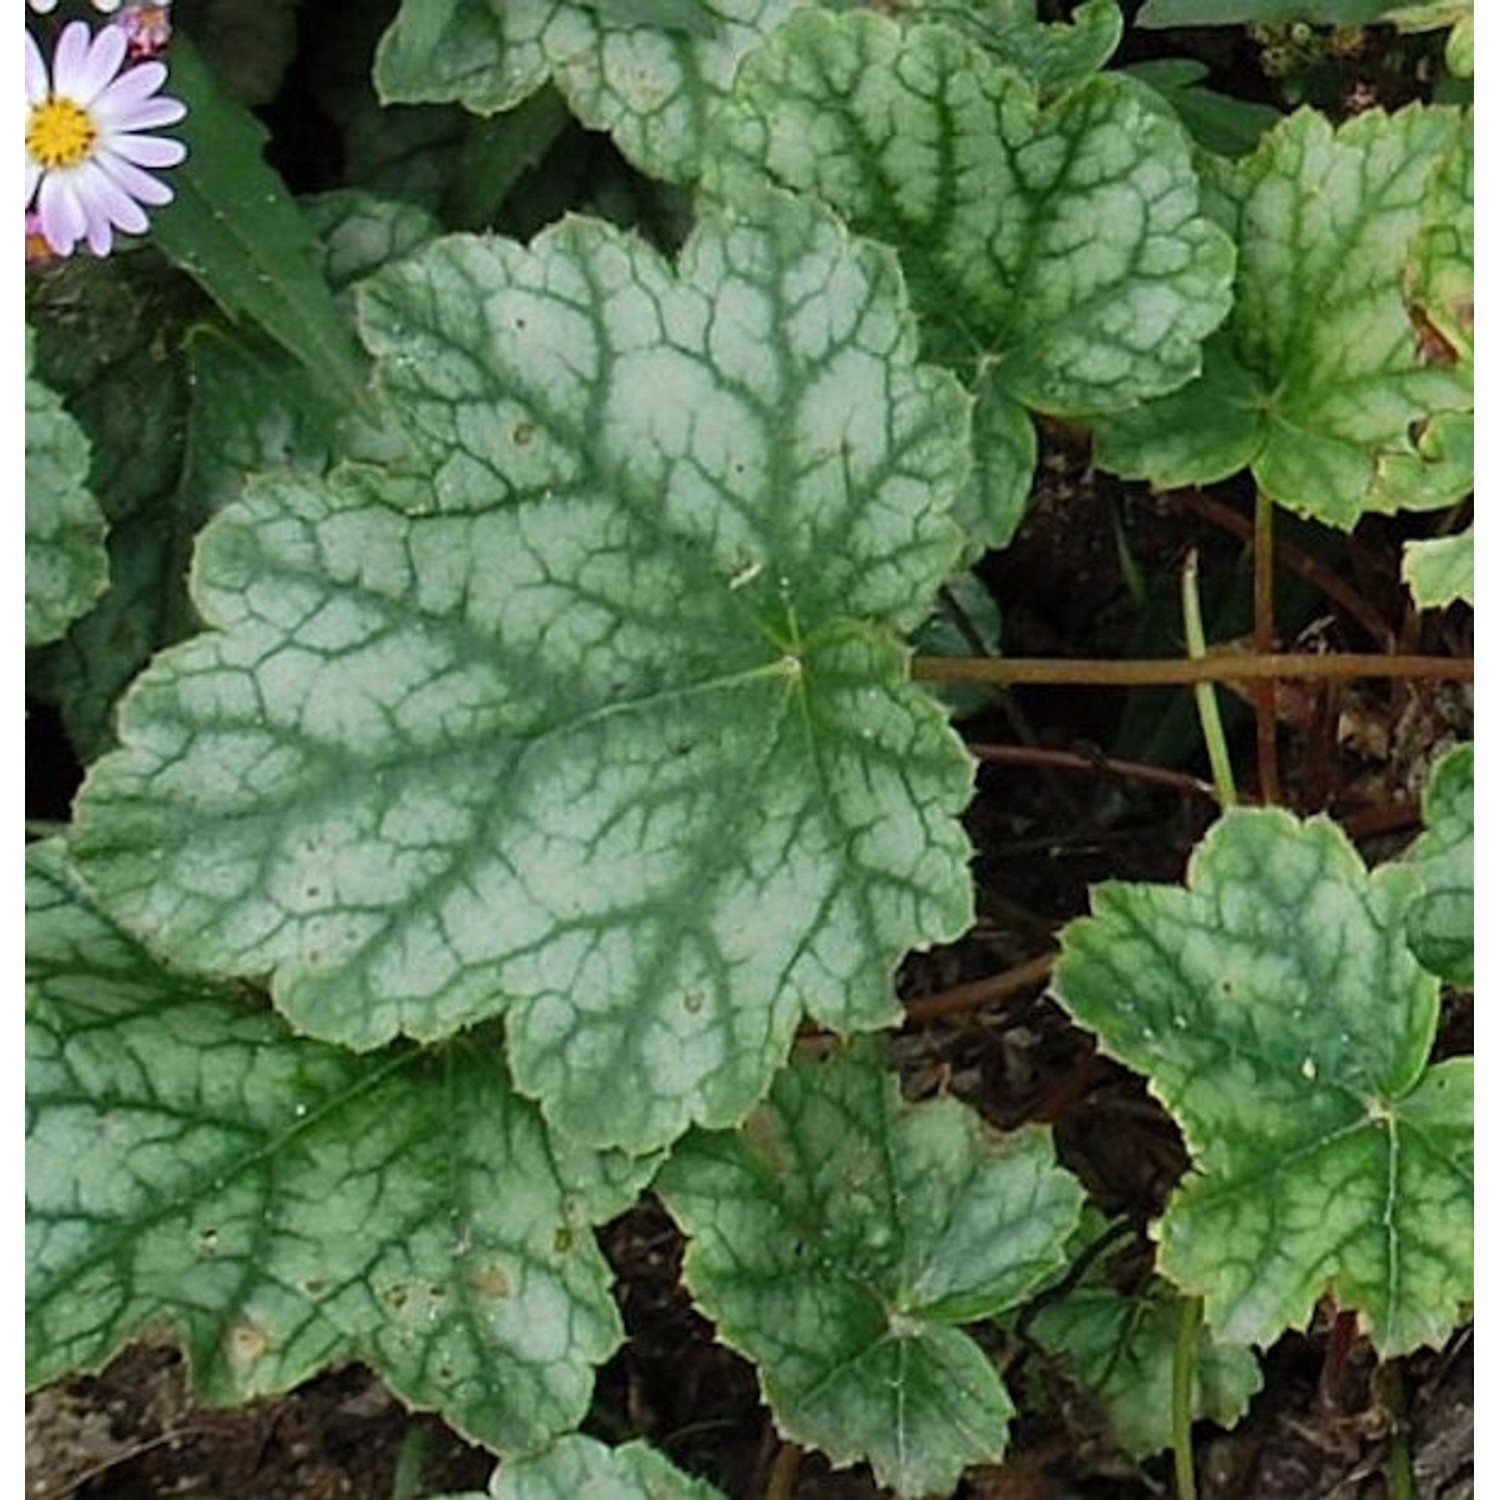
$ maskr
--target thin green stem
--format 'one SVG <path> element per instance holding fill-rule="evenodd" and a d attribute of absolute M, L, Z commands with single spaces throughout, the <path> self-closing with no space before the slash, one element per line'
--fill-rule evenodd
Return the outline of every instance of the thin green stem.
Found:
<path fill-rule="evenodd" d="M 1208 681 L 1194 684 L 1195 701 L 1212 771 L 1212 776 L 1222 807 L 1235 806 L 1238 798 L 1214 688 Z M 1182 573 L 1182 602 L 1186 643 L 1189 657 L 1201 661 L 1207 654 L 1203 628 L 1197 578 L 1197 554 L 1195 549 L 1189 552 Z"/>
<path fill-rule="evenodd" d="M 1191 1432 L 1192 1422 L 1192 1401 L 1197 1372 L 1197 1355 L 1202 1312 L 1202 1298 L 1185 1297 L 1181 1299 L 1174 1345 L 1172 1380 L 1172 1432 L 1174 1472 L 1177 1500 L 1195 1500 L 1196 1490 Z"/>
<path fill-rule="evenodd" d="M 424 1428 L 413 1426 L 408 1428 L 398 1449 L 392 1483 L 390 1500 L 414 1500 L 421 1487 L 430 1445 L 430 1435 Z"/>
<path fill-rule="evenodd" d="M 1385 1404 L 1392 1417 L 1393 1428 L 1384 1467 L 1389 1500 L 1416 1500 L 1416 1488 L 1413 1469 L 1405 1386 L 1400 1365 L 1392 1360 L 1381 1368 L 1379 1379 L 1383 1392 Z"/>

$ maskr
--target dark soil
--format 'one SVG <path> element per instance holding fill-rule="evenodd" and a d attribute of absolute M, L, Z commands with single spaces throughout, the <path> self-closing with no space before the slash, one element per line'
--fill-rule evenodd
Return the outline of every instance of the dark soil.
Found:
<path fill-rule="evenodd" d="M 1042 952 L 1059 924 L 1086 909 L 1088 884 L 1107 878 L 1174 882 L 1214 811 L 1185 778 L 1206 774 L 1186 696 L 1070 688 L 1018 692 L 960 722 L 970 742 L 1071 750 L 1086 771 L 982 765 L 970 820 L 980 919 L 963 943 L 909 960 L 898 981 L 909 1004 L 942 1007 L 958 987 L 998 975 Z M 331 1372 L 284 1397 L 228 1412 L 203 1409 L 187 1396 L 181 1359 L 168 1347 L 130 1349 L 103 1372 L 35 1394 L 28 1403 L 27 1494 L 34 1500 L 162 1500 L 168 1496 L 383 1500 L 483 1488 L 495 1463 L 428 1416 L 412 1416 L 361 1366 Z M 1305 1335 L 1288 1335 L 1264 1355 L 1265 1388 L 1234 1432 L 1198 1428 L 1199 1491 L 1210 1500 L 1303 1500 L 1313 1496 L 1384 1500 L 1386 1463 L 1403 1442 L 1420 1498 L 1473 1496 L 1473 1364 L 1468 1328 L 1447 1346 L 1377 1370 L 1368 1345 L 1328 1309 Z M 1010 655 L 1123 656 L 1180 652 L 1168 612 L 1156 623 L 1151 595 L 1171 592 L 1185 551 L 1200 550 L 1205 599 L 1227 602 L 1215 639 L 1245 627 L 1246 548 L 1190 505 L 1092 474 L 1076 440 L 1050 435 L 1038 498 L 1020 538 L 987 566 L 986 581 L 1003 607 Z M 718 1345 L 677 1282 L 682 1243 L 670 1219 L 650 1200 L 602 1232 L 630 1342 L 600 1373 L 588 1429 L 613 1442 L 638 1434 L 733 1496 L 871 1497 L 881 1493 L 861 1470 L 831 1473 L 823 1459 L 782 1445 L 760 1400 L 752 1367 Z M 1060 1154 L 1102 1208 L 1144 1229 L 1186 1164 L 1176 1129 L 1134 1076 L 1105 1060 L 1036 984 L 907 1028 L 893 1046 L 909 1095 L 956 1094 L 1003 1128 L 1034 1119 L 1053 1125 Z M 1279 745 L 1285 800 L 1300 812 L 1329 809 L 1364 839 L 1367 858 L 1390 858 L 1416 828 L 1419 790 L 1433 758 L 1454 739 L 1472 734 L 1470 693 L 1439 684 L 1360 683 L 1284 694 Z M 1004 1466 L 970 1472 L 964 1494 L 986 1500 L 1161 1496 L 1171 1492 L 1165 1458 L 1139 1466 L 1115 1451 L 1085 1398 L 1029 1347 L 995 1343 L 1012 1389 L 1029 1393 Z M 1395 583 L 1400 531 L 1376 521 L 1347 539 L 1301 535 L 1411 650 L 1471 651 L 1470 613 L 1416 617 Z M 1277 617 L 1284 641 L 1368 650 L 1357 626 L 1314 590 L 1285 574 Z M 1150 786 L 1097 767 L 1102 753 L 1179 770 L 1183 787 Z M 1447 996 L 1440 1052 L 1472 1052 L 1471 997 Z M 1238 768 L 1254 765 L 1249 711 L 1233 730 Z M 1148 586 L 1145 607 L 1126 585 L 1124 551 Z M 1244 512 L 1246 498 L 1227 486 L 1213 497 Z"/>

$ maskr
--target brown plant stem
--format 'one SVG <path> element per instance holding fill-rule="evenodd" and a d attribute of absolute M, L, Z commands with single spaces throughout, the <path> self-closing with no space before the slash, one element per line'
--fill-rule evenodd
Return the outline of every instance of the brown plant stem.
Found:
<path fill-rule="evenodd" d="M 910 665 L 913 678 L 924 681 L 1110 687 L 1189 685 L 1217 681 L 1254 681 L 1282 678 L 1300 680 L 1355 680 L 1363 678 L 1474 680 L 1473 659 L 1442 656 L 1331 653 L 1270 655 L 1219 653 L 1198 660 L 1179 658 L 1127 660 L 1114 659 L 914 657 Z"/>
<path fill-rule="evenodd" d="M 1375 837 L 1401 833 L 1422 827 L 1422 809 L 1416 802 L 1363 808 L 1350 813 L 1338 819 L 1351 841 L 1358 842 Z"/>
<path fill-rule="evenodd" d="M 1012 967 L 998 974 L 955 986 L 911 1001 L 906 1005 L 906 1024 L 919 1024 L 979 1009 L 987 1005 L 1016 998 L 1047 982 L 1057 957 L 1056 952 L 1047 952 Z"/>
<path fill-rule="evenodd" d="M 1217 803 L 1217 793 L 1211 784 L 1189 774 L 1161 767 L 1106 756 L 1058 749 L 970 742 L 967 747 L 972 755 L 984 762 L 1028 768 L 1046 768 L 1095 774 L 1104 773 L 1170 788 L 1188 795 L 1195 795 Z"/>
<path fill-rule="evenodd" d="M 790 1500 L 795 1493 L 803 1451 L 793 1443 L 783 1442 L 778 1450 L 763 1492 L 763 1500 Z"/>
<path fill-rule="evenodd" d="M 1278 538 L 1275 542 L 1275 556 L 1278 562 L 1304 579 L 1341 608 L 1377 644 L 1388 651 L 1395 643 L 1395 632 L 1352 586 L 1316 558 L 1292 543 Z M 1248 543 L 1253 541 L 1255 533 L 1254 523 L 1234 509 L 1208 497 L 1196 489 L 1178 489 L 1161 492 L 1162 497 L 1191 511 Z"/>

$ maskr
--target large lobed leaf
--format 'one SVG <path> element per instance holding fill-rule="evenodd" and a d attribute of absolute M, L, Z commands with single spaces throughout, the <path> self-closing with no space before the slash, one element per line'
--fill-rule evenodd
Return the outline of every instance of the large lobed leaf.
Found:
<path fill-rule="evenodd" d="M 698 176 L 706 121 L 732 80 L 737 66 L 801 0 L 574 0 L 406 0 L 378 49 L 374 78 L 383 103 L 459 103 L 479 114 L 509 111 L 553 81 L 582 123 L 610 133 L 624 156 L 649 176 L 684 183 Z"/>
<path fill-rule="evenodd" d="M 277 1004 L 303 1032 L 362 1049 L 403 1034 L 433 1039 L 503 1011 L 516 1084 L 565 1129 L 591 1141 L 651 1150 L 689 1125 L 736 1122 L 765 1090 L 803 1011 L 842 1031 L 879 1026 L 898 1015 L 890 974 L 904 950 L 963 930 L 972 901 L 958 816 L 970 795 L 971 767 L 935 703 L 907 684 L 899 632 L 917 628 L 960 547 L 946 511 L 966 478 L 967 404 L 949 375 L 922 367 L 893 257 L 854 241 L 814 206 L 776 196 L 750 220 L 708 216 L 673 269 L 640 242 L 594 222 L 572 219 L 531 246 L 459 237 L 436 243 L 367 284 L 361 316 L 386 391 L 410 424 L 404 465 L 258 481 L 200 539 L 193 595 L 211 631 L 158 659 L 122 706 L 120 751 L 95 765 L 79 801 L 75 849 L 110 912 L 180 962 L 221 974 L 270 975 Z"/>
<path fill-rule="evenodd" d="M 868 1458 L 878 1481 L 908 1496 L 950 1490 L 967 1464 L 999 1460 L 1004 1452 L 1012 1406 L 992 1361 L 958 1326 L 1013 1308 L 1065 1265 L 1065 1244 L 1082 1208 L 1082 1189 L 1055 1164 L 1048 1133 L 1035 1127 L 997 1139 L 957 1100 L 907 1106 L 876 1045 L 861 1041 L 826 1059 L 799 1058 L 778 1077 L 769 1098 L 736 1134 L 695 1133 L 681 1142 L 654 1185 L 690 1237 L 683 1277 L 726 1343 L 757 1361 L 763 1390 L 783 1434 L 826 1452 L 837 1465 Z"/>
<path fill-rule="evenodd" d="M 27 882 L 27 1375 L 32 1384 L 103 1363 L 132 1336 L 166 1325 L 182 1339 L 199 1391 L 223 1403 L 287 1389 L 332 1361 L 365 1358 L 411 1403 L 435 1408 L 469 1436 L 498 1448 L 533 1448 L 575 1425 L 589 1405 L 594 1369 L 622 1338 L 608 1272 L 590 1229 L 628 1205 L 650 1163 L 558 1147 L 480 1038 L 458 1040 L 428 1054 L 409 1047 L 364 1058 L 294 1037 L 282 1021 L 230 987 L 193 982 L 158 962 L 99 911 L 54 842 L 29 850 Z"/>
<path fill-rule="evenodd" d="M 1204 1297 L 1207 1321 L 1218 1339 L 1269 1344 L 1287 1328 L 1303 1324 L 1325 1291 L 1360 1314 L 1382 1356 L 1443 1342 L 1473 1287 L 1473 1178 L 1472 1059 L 1427 1063 L 1437 1021 L 1437 980 L 1422 971 L 1407 946 L 1407 914 L 1420 887 L 1413 871 L 1390 865 L 1370 875 L 1338 827 L 1322 817 L 1301 823 L 1280 810 L 1240 810 L 1228 812 L 1193 854 L 1186 889 L 1110 882 L 1093 890 L 1093 914 L 1067 927 L 1054 982 L 1059 999 L 1120 1059 L 1143 1074 L 1183 1127 L 1194 1168 L 1159 1222 L 1160 1268 L 1178 1287 Z"/>
<path fill-rule="evenodd" d="M 1408 248 L 1430 214 L 1429 187 L 1469 122 L 1457 110 L 1414 106 L 1393 115 L 1369 110 L 1336 129 L 1311 109 L 1299 111 L 1266 134 L 1254 154 L 1215 173 L 1220 214 L 1234 235 L 1239 253 L 1234 306 L 1228 325 L 1205 346 L 1203 375 L 1180 391 L 1138 409 L 1094 419 L 1098 460 L 1107 468 L 1166 486 L 1214 481 L 1248 466 L 1265 492 L 1296 511 L 1347 530 L 1368 510 L 1412 503 L 1391 490 L 1390 467 L 1424 457 L 1411 436 L 1439 413 L 1465 411 L 1472 403 L 1471 378 L 1462 368 L 1424 351 L 1407 299 Z M 1451 285 L 1434 267 L 1433 282 Z"/>
<path fill-rule="evenodd" d="M 1188 142 L 1166 111 L 1133 82 L 1113 75 L 1088 78 L 1044 106 L 1031 80 L 996 61 L 974 37 L 934 22 L 900 25 L 872 12 L 796 13 L 741 69 L 729 100 L 714 119 L 704 176 L 705 188 L 732 199 L 766 180 L 826 200 L 854 227 L 897 248 L 933 355 L 963 371 L 981 397 L 977 435 L 1001 438 L 994 460 L 980 445 L 979 488 L 966 519 L 984 544 L 1002 545 L 1020 519 L 1034 456 L 1024 408 L 1064 415 L 1124 407 L 1182 385 L 1200 369 L 1200 344 L 1228 312 L 1233 253 L 1225 235 L 1202 214 Z"/>

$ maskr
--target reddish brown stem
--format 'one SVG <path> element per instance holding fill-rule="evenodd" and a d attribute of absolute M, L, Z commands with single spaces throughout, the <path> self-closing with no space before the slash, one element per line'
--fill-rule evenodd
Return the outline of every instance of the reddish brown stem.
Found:
<path fill-rule="evenodd" d="M 1473 681 L 1473 659 L 1441 656 L 1330 653 L 1254 655 L 1222 653 L 1195 660 L 1178 658 L 1130 660 L 1107 659 L 914 657 L 910 666 L 914 679 L 937 682 L 973 682 L 1004 686 L 1022 684 L 1065 686 L 1170 686 L 1212 681 L 1255 681 L 1280 678 L 1303 680 L 1345 680 L 1391 678 Z"/>
<path fill-rule="evenodd" d="M 795 1493 L 803 1451 L 793 1443 L 783 1442 L 776 1455 L 763 1494 L 763 1500 L 790 1500 Z"/>
<path fill-rule="evenodd" d="M 1377 644 L 1388 651 L 1395 645 L 1395 632 L 1355 589 L 1311 554 L 1285 540 L 1276 540 L 1275 557 L 1278 562 L 1307 581 L 1340 607 Z M 1254 540 L 1255 524 L 1237 511 L 1193 489 L 1164 491 L 1162 496 L 1190 510 L 1249 544 Z"/>
<path fill-rule="evenodd" d="M 991 763 L 1092 773 L 1104 773 L 1166 787 L 1190 795 L 1196 795 L 1217 803 L 1216 790 L 1210 783 L 1182 772 L 1107 756 L 1054 749 L 981 743 L 969 743 L 968 748 L 977 759 Z"/>
<path fill-rule="evenodd" d="M 907 1024 L 919 1024 L 975 1010 L 1020 996 L 1048 981 L 1057 956 L 1055 952 L 1049 952 L 1014 966 L 996 975 L 973 981 L 913 1000 L 906 1007 Z"/>
<path fill-rule="evenodd" d="M 1421 826 L 1421 808 L 1414 803 L 1364 808 L 1339 819 L 1348 837 L 1355 842 L 1378 836 L 1404 832 Z"/>

